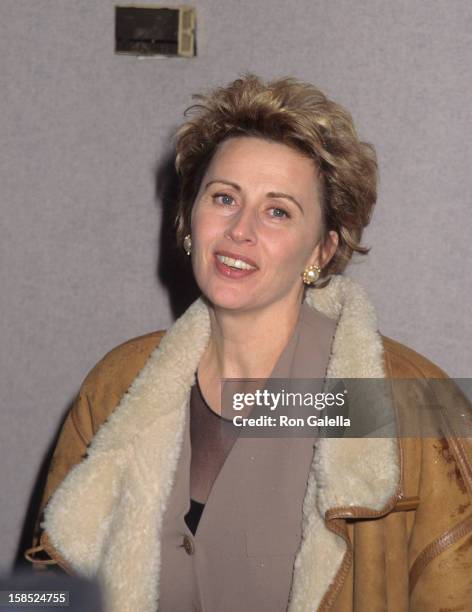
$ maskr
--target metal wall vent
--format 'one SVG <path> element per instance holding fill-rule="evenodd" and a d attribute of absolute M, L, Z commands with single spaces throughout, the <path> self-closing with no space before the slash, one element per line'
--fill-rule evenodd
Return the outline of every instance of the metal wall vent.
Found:
<path fill-rule="evenodd" d="M 140 56 L 173 56 L 192 57 L 196 55 L 195 27 L 196 21 L 195 9 L 187 6 L 173 7 L 151 6 L 147 5 L 146 7 L 132 6 L 115 6 L 115 52 Z"/>

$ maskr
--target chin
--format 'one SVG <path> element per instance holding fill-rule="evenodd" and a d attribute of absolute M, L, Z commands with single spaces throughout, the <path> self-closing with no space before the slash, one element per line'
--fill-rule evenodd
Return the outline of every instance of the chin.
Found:
<path fill-rule="evenodd" d="M 225 296 L 218 292 L 203 292 L 203 295 L 213 308 L 235 311 L 242 311 L 247 310 L 255 306 L 254 302 L 251 298 L 250 302 L 246 296 L 227 295 L 227 291 Z"/>
<path fill-rule="evenodd" d="M 233 287 L 223 286 L 219 283 L 210 283 L 199 283 L 200 289 L 205 299 L 213 308 L 229 310 L 235 311 L 240 310 L 246 310 L 257 306 L 254 299 L 257 299 L 253 292 L 243 287 Z"/>
<path fill-rule="evenodd" d="M 241 285 L 229 286 L 225 283 L 217 282 L 212 282 L 208 278 L 204 278 L 206 282 L 198 282 L 199 287 L 206 300 L 213 308 L 231 311 L 238 311 L 245 312 L 253 310 L 263 310 L 284 302 L 287 300 L 291 305 L 290 291 L 283 291 L 275 292 L 273 287 L 265 283 L 252 284 L 245 287 Z"/>
<path fill-rule="evenodd" d="M 248 299 L 252 292 L 241 286 L 233 285 L 225 280 L 221 281 L 212 274 L 198 274 L 194 269 L 194 276 L 202 294 L 206 298 L 207 302 L 216 308 L 237 309 L 247 303 Z"/>

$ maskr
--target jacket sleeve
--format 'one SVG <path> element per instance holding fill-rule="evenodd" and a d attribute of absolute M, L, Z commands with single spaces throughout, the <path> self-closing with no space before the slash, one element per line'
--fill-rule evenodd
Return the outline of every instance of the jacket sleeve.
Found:
<path fill-rule="evenodd" d="M 403 480 L 407 496 L 418 496 L 419 504 L 414 513 L 408 513 L 407 530 L 408 534 L 409 612 L 437 612 L 441 610 L 472 610 L 472 441 L 470 437 L 472 413 L 470 402 L 451 378 L 443 371 L 424 357 L 390 339 L 385 339 L 389 376 L 402 379 L 414 378 L 420 381 L 421 389 L 428 389 L 440 433 L 437 437 L 403 439 Z"/>
<path fill-rule="evenodd" d="M 387 377 L 401 379 L 416 379 L 422 392 L 418 391 L 419 397 L 427 390 L 428 401 L 434 409 L 437 432 L 421 438 L 403 438 L 402 443 L 402 467 L 404 494 L 406 498 L 419 500 L 416 511 L 405 512 L 404 532 L 407 539 L 409 600 L 407 609 L 411 612 L 437 612 L 441 610 L 472 610 L 472 442 L 471 433 L 472 409 L 469 400 L 443 370 L 410 348 L 383 336 Z"/>
<path fill-rule="evenodd" d="M 414 612 L 429 612 L 437 610 L 472 610 L 472 449 L 471 440 L 446 430 L 442 438 L 426 438 L 422 440 L 421 454 L 418 458 L 421 466 L 420 501 L 415 517 L 415 523 L 410 541 L 410 564 L 409 571 L 410 609 Z M 451 380 L 447 386 L 452 386 Z"/>

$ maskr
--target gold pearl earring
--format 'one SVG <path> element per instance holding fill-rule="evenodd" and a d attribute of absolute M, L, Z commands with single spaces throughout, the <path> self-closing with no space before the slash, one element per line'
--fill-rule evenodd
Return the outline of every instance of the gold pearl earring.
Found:
<path fill-rule="evenodd" d="M 304 270 L 302 276 L 304 284 L 310 285 L 314 284 L 319 278 L 321 273 L 321 268 L 316 265 L 308 265 Z"/>
<path fill-rule="evenodd" d="M 184 237 L 183 242 L 183 247 L 187 255 L 190 256 L 191 252 L 192 244 L 191 236 L 192 235 L 188 234 Z"/>

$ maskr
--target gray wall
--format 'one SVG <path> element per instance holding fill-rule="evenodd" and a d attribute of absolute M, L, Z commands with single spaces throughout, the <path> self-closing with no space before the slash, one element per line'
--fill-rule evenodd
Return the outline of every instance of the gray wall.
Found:
<path fill-rule="evenodd" d="M 0 572 L 12 563 L 39 468 L 69 404 L 88 370 L 107 350 L 126 339 L 171 323 L 169 299 L 156 274 L 161 214 L 155 195 L 155 173 L 171 150 L 170 137 L 193 93 L 231 80 L 247 69 L 269 78 L 288 74 L 314 82 L 352 111 L 362 136 L 376 145 L 382 167 L 379 206 L 365 240 L 373 249 L 366 262 L 352 265 L 349 273 L 367 287 L 378 310 L 382 331 L 418 349 L 456 377 L 470 375 L 472 336 L 469 301 L 472 293 L 470 192 L 472 187 L 471 56 L 472 10 L 469 0 L 430 1 L 326 0 L 277 1 L 196 0 L 199 56 L 195 59 L 139 59 L 113 55 L 114 2 L 101 0 L 2 0 L 0 7 L 1 116 L 0 159 L 1 201 L 1 449 Z"/>

